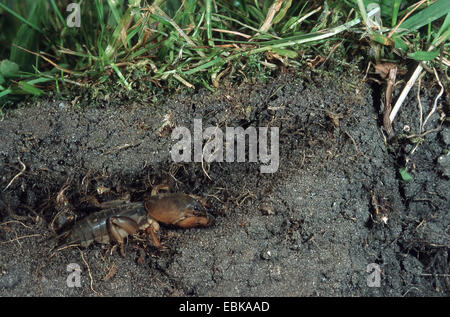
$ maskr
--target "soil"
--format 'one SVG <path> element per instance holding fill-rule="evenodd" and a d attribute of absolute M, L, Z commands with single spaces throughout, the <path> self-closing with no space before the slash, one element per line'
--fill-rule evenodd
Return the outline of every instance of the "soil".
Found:
<path fill-rule="evenodd" d="M 381 296 L 449 296 L 450 190 L 449 156 L 444 154 L 450 147 L 450 131 L 448 126 L 439 124 L 443 106 L 448 106 L 448 100 L 442 97 L 439 108 L 426 125 L 425 130 L 435 130 L 425 135 L 413 154 L 408 154 L 417 144 L 400 137 L 409 126 L 409 134 L 418 133 L 419 123 L 416 90 L 411 91 L 394 124 L 397 139 L 388 142 L 384 136 L 380 88 L 368 83 L 355 70 L 353 74 L 305 73 L 301 74 L 281 73 L 265 82 L 236 84 L 213 93 L 207 90 L 175 93 L 153 106 L 150 96 L 116 100 L 110 96 L 95 106 L 73 106 L 71 101 L 49 100 L 17 109 L 0 122 L 0 296 Z M 119 198 L 129 192 L 132 201 L 140 201 L 156 184 L 169 183 L 172 191 L 196 194 L 206 198 L 215 221 L 212 227 L 185 229 L 162 226 L 158 236 L 165 247 L 159 250 L 143 234 L 127 239 L 124 258 L 113 245 L 95 243 L 86 248 L 67 248 L 54 253 L 56 229 L 69 225 L 73 215 L 77 220 L 97 211 L 86 203 L 86 197 L 95 196 L 100 202 Z M 169 151 L 177 140 L 170 139 L 174 127 L 186 127 L 193 131 L 194 119 L 201 119 L 204 127 L 275 127 L 279 127 L 279 169 L 274 173 L 260 173 L 261 162 L 208 162 L 174 163 Z M 428 113 L 440 88 L 431 85 L 422 85 L 421 100 L 424 115 Z M 71 280 L 70 262 L 81 268 L 81 287 L 69 287 L 66 281 Z M 74 212 L 58 213 L 57 195 L 63 193 Z M 406 165 L 412 180 L 404 181 L 399 172 Z"/>

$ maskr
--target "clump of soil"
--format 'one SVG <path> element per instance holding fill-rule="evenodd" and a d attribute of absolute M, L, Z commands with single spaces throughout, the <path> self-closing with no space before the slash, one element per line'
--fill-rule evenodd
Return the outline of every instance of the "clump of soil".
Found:
<path fill-rule="evenodd" d="M 449 295 L 448 247 L 449 243 L 449 179 L 437 161 L 449 146 L 449 128 L 444 126 L 422 137 L 424 141 L 408 159 L 412 181 L 404 182 L 398 174 L 411 143 L 386 143 L 383 136 L 381 108 L 371 87 L 355 76 L 321 75 L 310 73 L 300 77 L 293 74 L 281 74 L 265 83 L 237 85 L 212 93 L 205 90 L 175 94 L 157 107 L 138 100 L 119 106 L 75 108 L 67 102 L 55 100 L 16 110 L 0 124 L 0 296 L 88 296 L 93 295 L 122 296 L 343 296 L 400 296 Z M 95 211 L 86 204 L 86 197 L 94 196 L 100 201 L 116 199 L 129 192 L 133 201 L 140 201 L 156 184 L 168 182 L 173 190 L 207 197 L 215 223 L 211 228 L 185 230 L 163 227 L 159 235 L 166 248 L 158 250 L 143 236 L 128 239 L 125 258 L 108 245 L 95 244 L 85 249 L 71 248 L 52 254 L 54 230 L 72 217 L 79 219 Z M 261 174 L 259 162 L 212 162 L 173 163 L 170 151 L 175 142 L 170 137 L 174 128 L 183 126 L 193 131 L 194 119 L 201 119 L 203 127 L 271 127 L 279 127 L 279 168 L 275 173 Z M 417 129 L 415 97 L 411 97 L 410 105 L 402 111 L 394 127 L 399 135 L 404 125 Z M 74 209 L 74 214 L 57 217 L 56 197 L 64 187 L 64 196 Z M 72 263 L 81 268 L 81 287 L 67 287 L 68 267 Z M 381 269 L 379 286 L 371 284 L 367 266 L 374 263 Z M 428 111 L 436 94 L 433 88 L 422 94 L 424 111 Z M 428 124 L 438 128 L 439 114 Z"/>

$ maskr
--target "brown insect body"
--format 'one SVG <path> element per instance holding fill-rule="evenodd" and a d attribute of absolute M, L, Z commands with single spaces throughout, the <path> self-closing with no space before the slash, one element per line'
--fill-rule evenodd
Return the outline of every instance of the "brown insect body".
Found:
<path fill-rule="evenodd" d="M 139 230 L 143 230 L 150 226 L 153 221 L 147 217 L 147 212 L 144 207 L 142 202 L 133 203 L 125 202 L 119 205 L 96 212 L 84 218 L 75 225 L 71 230 L 67 238 L 69 242 L 65 244 L 75 244 L 86 247 L 95 242 L 107 244 L 111 242 L 112 235 L 111 230 L 111 222 L 120 217 L 124 217 L 133 221 L 137 224 Z M 130 233 L 120 227 L 116 228 L 116 229 L 120 235 L 124 238 Z"/>
<path fill-rule="evenodd" d="M 159 222 L 183 228 L 188 228 L 200 226 L 204 227 L 212 225 L 213 221 L 206 213 L 205 204 L 200 197 L 178 193 L 169 193 L 157 194 L 154 189 L 151 196 L 147 198 L 144 202 L 132 202 L 117 200 L 101 204 L 101 210 L 88 216 L 77 222 L 73 228 L 59 236 L 65 237 L 65 243 L 59 249 L 72 245 L 77 245 L 86 247 L 95 242 L 106 244 L 112 242 L 117 242 L 121 248 L 122 256 L 124 253 L 123 247 L 124 239 L 129 235 L 134 235 L 139 231 L 143 230 L 152 237 L 153 242 L 156 247 L 162 247 L 156 234 L 159 229 Z"/>
<path fill-rule="evenodd" d="M 212 224 L 212 218 L 206 217 L 206 210 L 201 202 L 189 195 L 174 193 L 167 194 L 160 194 L 156 196 L 152 196 L 145 200 L 144 205 L 150 217 L 156 221 L 162 223 L 169 225 L 174 225 L 183 228 L 189 228 L 199 226 L 208 226 Z"/>

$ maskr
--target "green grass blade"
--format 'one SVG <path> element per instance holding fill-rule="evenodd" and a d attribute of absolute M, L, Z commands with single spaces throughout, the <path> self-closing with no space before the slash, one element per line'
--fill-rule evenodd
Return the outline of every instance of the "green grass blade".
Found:
<path fill-rule="evenodd" d="M 211 20 L 211 16 L 212 0 L 206 0 L 206 11 L 205 20 L 207 33 L 207 37 L 208 45 L 212 47 L 214 46 L 214 43 L 212 39 L 212 33 Z"/>
<path fill-rule="evenodd" d="M 54 0 L 51 0 L 50 2 L 55 12 L 59 19 L 63 26 L 64 25 L 66 24 L 66 22 L 57 6 Z"/>
<path fill-rule="evenodd" d="M 34 85 L 35 84 L 43 83 L 55 80 L 55 78 L 53 77 L 47 77 L 49 78 L 43 77 L 41 77 L 39 78 L 27 81 L 27 83 Z"/>
<path fill-rule="evenodd" d="M 105 48 L 106 59 L 110 59 L 116 51 L 117 47 L 120 46 L 120 41 L 121 37 L 126 31 L 133 17 L 131 8 L 130 7 L 120 19 L 118 24 L 113 33 L 112 37 L 113 43 L 108 45 L 106 49 Z"/>
<path fill-rule="evenodd" d="M 40 89 L 35 87 L 29 83 L 25 81 L 20 81 L 18 84 L 18 85 L 24 92 L 37 96 L 43 95 L 42 94 L 45 92 Z"/>
<path fill-rule="evenodd" d="M 126 80 L 122 73 L 117 66 L 113 63 L 112 62 L 111 66 L 118 76 L 121 82 L 127 89 L 127 90 L 131 90 L 132 89 L 131 86 Z"/>
<path fill-rule="evenodd" d="M 18 19 L 32 28 L 37 31 L 41 33 L 42 33 L 42 30 L 37 26 L 33 23 L 24 18 L 20 15 L 12 10 L 4 4 L 1 1 L 0 3 L 0 7 L 11 14 Z"/>
<path fill-rule="evenodd" d="M 111 11 L 113 18 L 114 16 L 115 22 L 118 24 L 120 22 L 122 14 L 121 13 L 117 8 L 118 6 L 118 1 L 111 0 L 107 0 L 109 7 Z"/>
<path fill-rule="evenodd" d="M 189 75 L 203 70 L 216 65 L 220 63 L 224 63 L 242 57 L 279 48 L 283 48 L 316 41 L 322 40 L 333 36 L 346 30 L 347 30 L 361 22 L 359 17 L 340 26 L 327 30 L 291 37 L 287 39 L 263 42 L 264 46 L 235 54 L 224 58 L 216 58 L 183 73 Z M 368 18 L 379 12 L 379 7 L 370 11 L 367 15 Z"/>
<path fill-rule="evenodd" d="M 394 0 L 392 11 L 392 21 L 391 25 L 393 28 L 397 24 L 397 20 L 400 7 L 402 0 Z"/>
<path fill-rule="evenodd" d="M 10 90 L 9 88 L 5 90 L 4 89 L 1 93 L 0 91 L 0 98 L 1 98 L 8 95 L 9 94 L 11 94 L 13 92 L 11 88 Z"/>
<path fill-rule="evenodd" d="M 100 2 L 99 4 L 99 0 L 95 0 L 94 2 L 95 10 L 96 8 L 97 18 L 98 20 L 103 34 L 104 27 L 105 29 L 104 18 L 104 13 L 103 6 Z"/>
<path fill-rule="evenodd" d="M 433 51 L 418 51 L 408 54 L 409 57 L 415 60 L 420 61 L 429 61 L 434 60 L 440 53 L 440 51 L 441 50 L 437 49 Z"/>
<path fill-rule="evenodd" d="M 0 62 L 0 74 L 4 77 L 6 78 L 11 77 L 17 77 L 19 70 L 19 66 L 15 63 L 11 61 L 7 60 L 4 60 Z"/>
<path fill-rule="evenodd" d="M 448 13 L 436 36 L 437 37 L 438 37 L 443 33 L 450 28 L 450 13 Z"/>
<path fill-rule="evenodd" d="M 279 23 L 285 16 L 288 10 L 291 6 L 292 4 L 292 0 L 288 0 L 284 2 L 282 7 L 278 13 L 276 15 L 273 20 L 273 23 L 274 25 Z"/>
<path fill-rule="evenodd" d="M 450 39 L 450 27 L 448 27 L 447 30 L 433 41 L 433 46 L 439 46 L 440 44 L 445 42 Z"/>
<path fill-rule="evenodd" d="M 418 29 L 423 26 L 436 20 L 450 12 L 450 7 L 449 0 L 438 0 L 433 4 L 414 15 L 409 18 L 400 25 L 400 29 L 407 30 L 403 32 L 410 32 Z"/>
<path fill-rule="evenodd" d="M 22 47 L 31 51 L 37 51 L 39 46 L 40 36 L 39 31 L 32 27 L 27 23 L 21 25 L 13 41 L 12 40 L 13 45 L 10 50 L 10 60 L 18 64 L 23 71 L 32 71 L 32 65 L 36 63 L 37 57 L 17 47 L 18 46 Z M 40 23 L 46 10 L 44 1 L 38 0 L 40 1 L 33 1 L 28 13 L 28 20 L 31 24 L 36 25 Z"/>

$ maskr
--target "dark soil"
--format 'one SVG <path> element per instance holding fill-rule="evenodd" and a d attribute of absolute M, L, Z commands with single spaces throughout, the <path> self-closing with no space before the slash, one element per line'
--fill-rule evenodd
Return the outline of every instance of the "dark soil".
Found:
<path fill-rule="evenodd" d="M 172 95 L 157 106 L 149 104 L 144 97 L 120 103 L 105 99 L 104 106 L 75 108 L 67 101 L 52 100 L 16 110 L 0 123 L 0 296 L 191 296 L 450 296 L 448 258 L 450 215 L 448 158 L 443 151 L 450 148 L 449 127 L 439 125 L 440 111 L 433 116 L 425 129 L 439 128 L 425 136 L 413 155 L 405 155 L 415 146 L 399 139 L 387 143 L 384 137 L 379 88 L 370 86 L 359 77 L 346 75 L 283 74 L 265 83 L 236 85 L 212 93 L 206 90 Z M 57 217 L 56 195 L 68 184 L 65 195 L 74 208 L 77 220 L 95 211 L 84 202 L 87 195 L 94 195 L 100 201 L 116 199 L 128 192 L 133 200 L 140 201 L 156 184 L 170 183 L 172 191 L 197 194 L 207 198 L 216 223 L 210 228 L 181 229 L 162 227 L 159 236 L 166 248 L 159 250 L 141 236 L 128 239 L 123 257 L 109 245 L 94 244 L 87 248 L 69 248 L 52 254 L 54 229 L 64 222 L 64 217 Z M 170 154 L 172 128 L 182 126 L 192 129 L 194 118 L 202 119 L 203 127 L 217 126 L 224 131 L 226 127 L 279 127 L 279 170 L 272 174 L 260 174 L 260 163 L 174 163 Z M 399 136 L 406 124 L 416 134 L 419 126 L 416 93 L 412 91 L 393 127 Z M 81 287 L 67 287 L 68 263 L 77 263 L 81 268 Z M 428 112 L 438 91 L 438 87 L 424 87 L 421 93 L 424 114 Z M 367 266 L 376 263 L 381 270 L 381 287 L 369 287 Z M 402 180 L 398 170 L 406 164 L 413 179 L 408 182 Z"/>

